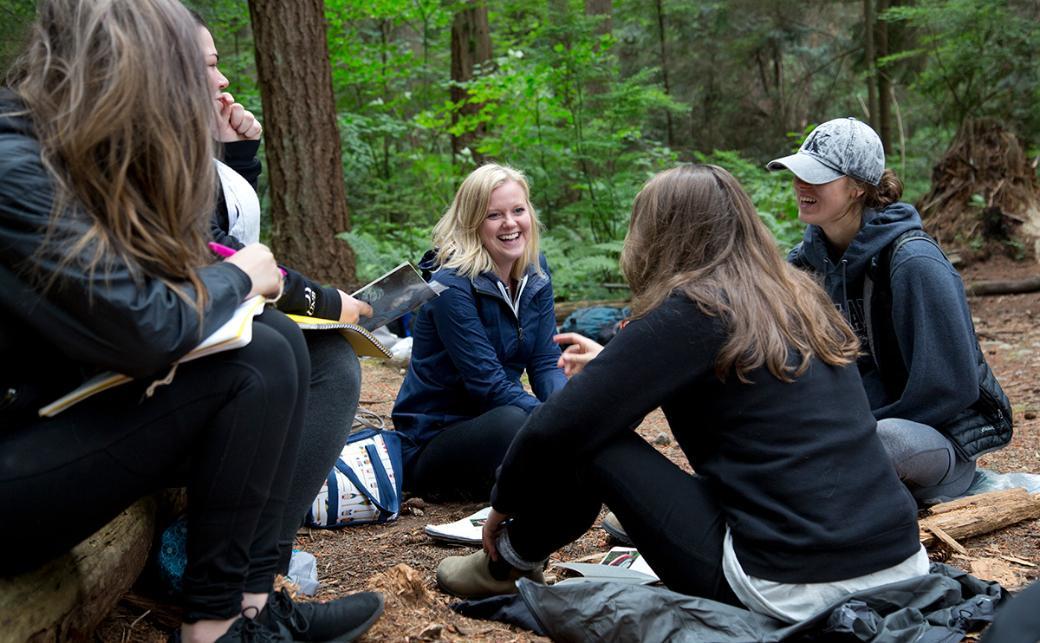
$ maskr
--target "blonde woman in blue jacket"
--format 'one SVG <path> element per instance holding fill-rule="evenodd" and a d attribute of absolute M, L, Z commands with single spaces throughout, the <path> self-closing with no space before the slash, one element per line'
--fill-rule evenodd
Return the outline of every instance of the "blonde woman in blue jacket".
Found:
<path fill-rule="evenodd" d="M 434 250 L 428 253 L 420 266 L 447 289 L 420 310 L 414 327 L 412 360 L 393 411 L 394 426 L 406 437 L 404 486 L 412 492 L 433 499 L 461 498 L 487 500 L 496 470 L 516 432 L 526 420 L 529 412 L 567 382 L 557 363 L 561 352 L 552 339 L 556 330 L 551 279 L 545 259 L 539 255 L 538 218 L 530 202 L 528 183 L 521 173 L 506 166 L 491 164 L 478 168 L 463 181 L 452 204 L 434 228 Z M 526 370 L 534 395 L 526 391 L 519 380 Z"/>

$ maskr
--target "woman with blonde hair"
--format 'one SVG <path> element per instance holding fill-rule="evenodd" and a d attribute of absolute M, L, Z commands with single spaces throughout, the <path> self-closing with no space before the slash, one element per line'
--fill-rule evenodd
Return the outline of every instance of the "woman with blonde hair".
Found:
<path fill-rule="evenodd" d="M 170 367 L 229 318 L 243 300 L 259 295 L 276 299 L 283 285 L 271 251 L 257 243 L 216 264 L 205 246 L 214 194 L 212 127 L 215 123 L 193 19 L 177 0 L 41 0 L 28 47 L 12 68 L 7 88 L 0 90 L 0 373 L 0 500 L 7 529 L 0 534 L 0 576 L 27 571 L 68 550 L 145 494 L 186 480 L 189 494 L 187 565 L 184 576 L 184 624 L 172 637 L 189 641 L 292 640 L 345 640 L 365 630 L 382 610 L 381 598 L 343 600 L 298 610 L 290 604 L 267 605 L 279 557 L 278 538 L 295 461 L 310 368 L 302 333 L 280 313 L 267 310 L 254 325 L 250 345 Z M 52 417 L 39 417 L 37 409 L 105 369 L 132 375 L 133 382 L 96 394 Z"/>
<path fill-rule="evenodd" d="M 560 352 L 552 340 L 555 330 L 553 292 L 547 264 L 539 252 L 538 218 L 530 202 L 528 183 L 522 174 L 504 165 L 488 164 L 473 171 L 457 190 L 453 203 L 434 228 L 434 249 L 426 254 L 420 267 L 432 273 L 431 280 L 445 287 L 444 292 L 421 308 L 414 327 L 412 359 L 393 411 L 394 426 L 406 437 L 404 484 L 411 492 L 435 499 L 462 498 L 486 501 L 497 468 L 511 440 L 531 410 L 567 382 L 557 363 Z M 526 370 L 534 395 L 526 392 L 519 379 Z"/>
<path fill-rule="evenodd" d="M 928 558 L 919 542 L 914 501 L 886 462 L 854 364 L 859 343 L 813 279 L 786 265 L 745 192 L 731 175 L 719 167 L 699 165 L 674 168 L 652 178 L 636 198 L 620 264 L 633 293 L 633 319 L 586 365 L 563 356 L 576 374 L 565 388 L 536 410 L 514 440 L 502 464 L 492 496 L 493 509 L 484 527 L 484 549 L 472 555 L 446 558 L 436 571 L 440 586 L 453 594 L 471 597 L 512 592 L 520 575 L 539 579 L 542 564 L 552 552 L 577 538 L 593 524 L 604 501 L 619 517 L 636 546 L 670 589 L 737 605 L 790 622 L 806 618 L 841 594 L 928 572 Z M 646 414 L 661 406 L 676 440 L 697 474 L 688 474 L 634 432 Z M 565 467 L 544 467 L 546 454 Z M 600 349 L 588 342 L 578 358 Z"/>

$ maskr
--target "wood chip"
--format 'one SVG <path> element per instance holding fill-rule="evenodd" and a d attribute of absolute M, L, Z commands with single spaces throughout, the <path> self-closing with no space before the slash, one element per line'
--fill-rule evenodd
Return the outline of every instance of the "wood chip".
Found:
<path fill-rule="evenodd" d="M 1036 568 L 1037 564 L 1018 558 L 1012 556 L 1004 555 L 1000 555 L 1000 559 L 1001 558 L 1010 562 L 1032 568 Z"/>

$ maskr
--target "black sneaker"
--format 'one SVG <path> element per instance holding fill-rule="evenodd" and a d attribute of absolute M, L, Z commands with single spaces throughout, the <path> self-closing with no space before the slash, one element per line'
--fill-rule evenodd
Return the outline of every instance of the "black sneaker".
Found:
<path fill-rule="evenodd" d="M 351 642 L 369 629 L 383 613 L 384 603 L 382 594 L 374 592 L 362 592 L 324 603 L 310 602 L 295 603 L 284 589 L 270 594 L 267 605 L 257 618 L 260 623 L 273 627 L 284 627 L 293 640 L 312 642 Z"/>
<path fill-rule="evenodd" d="M 256 616 L 256 608 L 247 608 L 238 619 L 233 622 L 227 632 L 217 639 L 215 643 L 292 643 L 293 639 L 289 632 L 284 626 L 277 624 L 272 625 L 259 622 L 252 616 Z M 182 643 L 181 632 L 179 627 L 169 634 L 168 643 Z M 246 615 L 246 611 L 251 611 L 250 616 Z"/>

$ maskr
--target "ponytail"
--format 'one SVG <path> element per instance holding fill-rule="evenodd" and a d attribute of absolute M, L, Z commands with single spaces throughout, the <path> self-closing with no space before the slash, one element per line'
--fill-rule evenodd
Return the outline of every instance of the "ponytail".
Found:
<path fill-rule="evenodd" d="M 891 169 L 885 169 L 877 186 L 864 182 L 856 180 L 857 186 L 863 190 L 863 206 L 875 209 L 882 209 L 896 202 L 901 198 L 903 191 L 903 183 Z"/>

